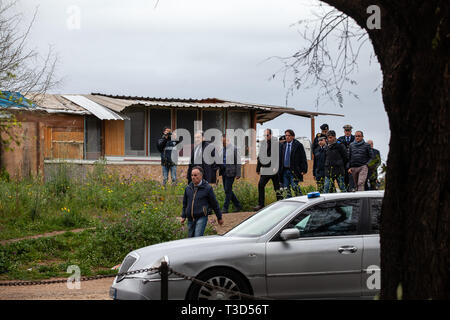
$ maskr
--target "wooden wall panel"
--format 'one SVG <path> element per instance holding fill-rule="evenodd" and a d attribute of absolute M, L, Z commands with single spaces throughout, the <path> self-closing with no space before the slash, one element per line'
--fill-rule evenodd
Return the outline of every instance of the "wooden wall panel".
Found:
<path fill-rule="evenodd" d="M 84 132 L 66 132 L 56 131 L 53 128 L 52 137 L 52 152 L 53 158 L 58 159 L 83 159 L 84 155 Z"/>
<path fill-rule="evenodd" d="M 105 120 L 105 134 L 104 138 L 105 144 L 105 156 L 124 156 L 125 142 L 125 138 L 124 126 L 125 122 L 120 120 Z"/>
<path fill-rule="evenodd" d="M 55 141 L 70 141 L 83 142 L 84 138 L 84 132 L 58 132 L 54 131 L 52 140 Z"/>
<path fill-rule="evenodd" d="M 52 128 L 50 127 L 45 127 L 44 132 L 44 158 L 47 159 L 51 159 L 52 157 L 52 139 L 53 141 L 52 134 Z"/>

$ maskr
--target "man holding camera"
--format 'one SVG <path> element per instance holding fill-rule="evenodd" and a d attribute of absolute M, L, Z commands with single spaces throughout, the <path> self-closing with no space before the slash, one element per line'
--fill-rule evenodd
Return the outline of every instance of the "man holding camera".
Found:
<path fill-rule="evenodd" d="M 175 134 L 173 134 L 171 128 L 165 126 L 162 138 L 158 140 L 157 147 L 158 151 L 161 152 L 161 161 L 163 177 L 163 185 L 167 185 L 166 184 L 168 180 L 169 170 L 171 174 L 172 184 L 176 184 L 176 171 L 177 167 L 176 165 L 177 159 L 172 159 L 172 152 L 175 148 L 179 141 L 175 141 Z"/>

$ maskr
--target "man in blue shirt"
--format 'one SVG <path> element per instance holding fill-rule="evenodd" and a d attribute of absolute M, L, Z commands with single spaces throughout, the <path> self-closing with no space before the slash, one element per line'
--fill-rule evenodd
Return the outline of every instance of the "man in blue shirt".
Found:
<path fill-rule="evenodd" d="M 285 131 L 286 142 L 281 146 L 280 159 L 280 170 L 279 168 L 280 179 L 283 183 L 283 187 L 287 190 L 287 198 L 292 197 L 291 188 L 292 188 L 297 196 L 303 195 L 299 183 L 303 181 L 303 175 L 307 173 L 308 166 L 307 163 L 306 154 L 302 143 L 295 139 L 295 134 L 293 130 L 289 129 Z"/>

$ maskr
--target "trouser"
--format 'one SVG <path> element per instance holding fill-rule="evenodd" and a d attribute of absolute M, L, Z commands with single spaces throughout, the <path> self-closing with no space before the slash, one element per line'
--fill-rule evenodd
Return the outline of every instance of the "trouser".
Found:
<path fill-rule="evenodd" d="M 348 169 L 344 176 L 346 188 L 349 192 L 355 189 L 355 185 L 353 177 L 351 173 L 348 173 Z"/>
<path fill-rule="evenodd" d="M 355 186 L 357 186 L 357 191 L 364 191 L 364 186 L 367 178 L 368 172 L 368 168 L 367 164 L 359 167 L 353 167 L 351 168 L 354 182 Z"/>
<path fill-rule="evenodd" d="M 279 176 L 280 175 L 277 174 L 273 175 L 260 175 L 260 179 L 258 185 L 258 205 L 264 207 L 265 205 L 265 187 L 267 183 L 271 180 L 272 180 L 274 189 L 276 194 L 276 197 L 277 201 L 282 199 L 280 188 L 280 181 Z"/>
<path fill-rule="evenodd" d="M 376 190 L 378 189 L 377 180 L 377 173 L 376 169 L 374 170 L 369 169 L 368 171 L 368 175 L 366 185 L 366 190 Z"/>
<path fill-rule="evenodd" d="M 176 171 L 177 167 L 175 166 L 162 166 L 163 179 L 163 183 L 165 186 L 168 180 L 169 170 L 171 174 L 172 184 L 176 183 Z"/>
<path fill-rule="evenodd" d="M 243 208 L 242 207 L 239 201 L 233 191 L 232 188 L 235 178 L 236 177 L 231 177 L 223 176 L 223 182 L 225 194 L 225 199 L 223 207 L 223 211 L 227 212 L 229 207 L 230 202 L 232 202 L 236 210 L 237 209 Z"/>
<path fill-rule="evenodd" d="M 333 185 L 335 180 L 336 180 L 340 189 L 341 189 L 341 192 L 346 192 L 347 190 L 346 191 L 345 179 L 343 175 L 337 175 L 335 176 L 327 176 L 325 177 L 324 186 L 324 193 L 329 193 L 331 185 L 332 183 Z"/>
<path fill-rule="evenodd" d="M 325 177 L 323 177 L 317 176 L 319 177 L 315 177 L 317 186 L 317 190 L 321 193 L 323 193 L 324 189 L 324 187 Z"/>
<path fill-rule="evenodd" d="M 208 220 L 208 216 L 201 216 L 203 217 L 196 218 L 193 220 L 188 220 L 188 237 L 198 237 L 203 236 Z"/>
<path fill-rule="evenodd" d="M 302 192 L 299 183 L 301 182 L 295 177 L 290 169 L 285 168 L 283 171 L 282 175 L 283 187 L 287 190 L 287 194 L 286 198 L 290 198 L 292 197 L 291 188 L 291 186 L 294 191 L 296 196 L 301 196 Z"/>

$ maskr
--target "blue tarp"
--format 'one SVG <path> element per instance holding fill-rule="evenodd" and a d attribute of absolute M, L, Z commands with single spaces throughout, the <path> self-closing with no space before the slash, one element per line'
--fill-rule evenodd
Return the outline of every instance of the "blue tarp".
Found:
<path fill-rule="evenodd" d="M 24 108 L 28 109 L 32 108 L 36 108 L 36 105 L 31 102 L 31 100 L 27 99 L 21 94 L 17 92 L 1 91 L 0 92 L 0 107 L 5 108 L 15 107 L 16 108 Z"/>

